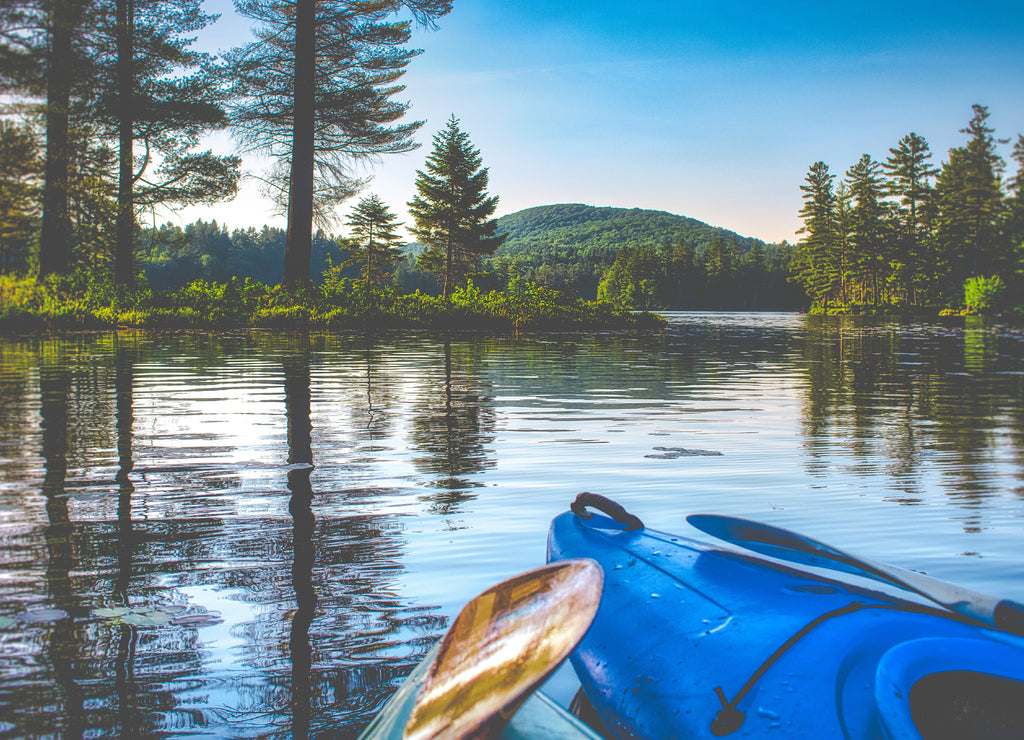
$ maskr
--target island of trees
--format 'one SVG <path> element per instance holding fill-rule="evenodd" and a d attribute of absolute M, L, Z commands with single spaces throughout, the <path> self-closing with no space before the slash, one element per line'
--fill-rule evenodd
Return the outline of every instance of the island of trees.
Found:
<path fill-rule="evenodd" d="M 1004 180 L 1006 161 L 998 154 L 995 132 L 988 124 L 989 111 L 977 104 L 965 129 L 966 144 L 952 148 L 939 168 L 932 165 L 930 148 L 924 138 L 912 132 L 903 137 L 880 163 L 865 153 L 838 182 L 824 161 L 811 165 L 803 187 L 803 233 L 792 262 L 793 275 L 805 290 L 817 312 L 900 310 L 909 311 L 989 311 L 1003 309 L 1024 315 L 1024 135 L 1019 134 L 1011 152 L 1018 169 L 1013 177 Z"/>

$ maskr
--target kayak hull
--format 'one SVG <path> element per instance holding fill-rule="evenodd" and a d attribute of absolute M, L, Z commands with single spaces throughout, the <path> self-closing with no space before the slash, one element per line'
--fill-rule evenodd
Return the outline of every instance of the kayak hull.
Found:
<path fill-rule="evenodd" d="M 825 738 L 921 740 L 914 715 L 929 714 L 932 697 L 921 692 L 911 707 L 911 695 L 921 676 L 962 671 L 999 676 L 1024 708 L 1024 639 L 981 626 L 933 606 L 676 535 L 648 529 L 630 529 L 598 513 L 585 520 L 569 511 L 553 520 L 548 540 L 548 561 L 582 557 L 595 559 L 604 569 L 604 594 L 593 625 L 571 658 L 580 682 L 607 735 L 617 738 Z"/>

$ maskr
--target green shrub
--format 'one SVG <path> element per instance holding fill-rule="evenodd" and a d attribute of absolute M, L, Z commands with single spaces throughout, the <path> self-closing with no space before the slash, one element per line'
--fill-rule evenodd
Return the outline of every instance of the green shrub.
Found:
<path fill-rule="evenodd" d="M 968 312 L 974 314 L 982 314 L 994 312 L 999 308 L 1002 295 L 1006 286 L 998 275 L 987 277 L 981 276 L 970 278 L 964 282 L 964 300 Z"/>
<path fill-rule="evenodd" d="M 260 327 L 274 328 L 307 327 L 311 325 L 312 312 L 307 306 L 276 306 L 258 309 L 252 316 L 252 325 Z"/>

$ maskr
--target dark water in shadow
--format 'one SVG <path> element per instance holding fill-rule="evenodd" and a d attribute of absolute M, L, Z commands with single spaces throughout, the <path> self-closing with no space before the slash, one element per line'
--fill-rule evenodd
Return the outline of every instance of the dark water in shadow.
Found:
<path fill-rule="evenodd" d="M 702 511 L 739 514 L 794 528 L 849 550 L 1024 600 L 1024 332 L 979 321 L 877 324 L 776 314 L 680 314 L 658 335 L 587 334 L 526 337 L 246 333 L 218 335 L 122 333 L 0 342 L 0 736 L 349 737 L 361 729 L 466 600 L 497 580 L 542 563 L 547 524 L 584 488 L 615 497 L 655 528 L 686 532 L 685 514 Z"/>

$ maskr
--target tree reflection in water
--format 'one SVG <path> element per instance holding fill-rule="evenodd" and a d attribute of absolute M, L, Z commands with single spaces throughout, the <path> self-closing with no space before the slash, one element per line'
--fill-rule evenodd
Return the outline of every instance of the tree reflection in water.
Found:
<path fill-rule="evenodd" d="M 307 737 L 310 729 L 312 652 L 309 631 L 318 603 L 312 575 L 315 559 L 314 536 L 315 520 L 312 509 L 313 494 L 310 479 L 313 468 L 309 349 L 300 354 L 287 356 L 283 361 L 285 399 L 287 423 L 288 462 L 291 467 L 287 474 L 288 488 L 291 493 L 288 509 L 292 519 L 292 581 L 297 608 L 292 618 L 289 644 L 292 666 L 291 696 L 292 738 Z"/>
<path fill-rule="evenodd" d="M 68 447 L 68 403 L 71 384 L 69 370 L 44 363 L 39 370 L 41 443 L 45 471 L 42 487 L 47 518 L 45 536 L 47 557 L 45 575 L 50 605 L 64 614 L 56 618 L 49 629 L 47 649 L 48 658 L 63 710 L 54 718 L 59 724 L 57 730 L 63 737 L 81 737 L 83 733 L 83 698 L 78 669 L 81 634 L 75 620 L 78 609 L 78 599 L 72 586 L 71 571 L 75 567 L 74 536 L 65 488 Z"/>
<path fill-rule="evenodd" d="M 803 414 L 804 446 L 808 453 L 807 467 L 814 475 L 826 476 L 837 461 L 866 476 L 881 471 L 902 494 L 892 499 L 897 503 L 910 505 L 924 502 L 930 491 L 922 476 L 937 469 L 944 480 L 943 491 L 966 511 L 961 518 L 965 531 L 977 531 L 977 509 L 1002 492 L 990 471 L 995 460 L 995 433 L 1005 424 L 1019 436 L 1024 430 L 1024 417 L 1008 412 L 1008 405 L 1024 396 L 1024 376 L 1015 365 L 1014 355 L 1001 356 L 998 350 L 999 336 L 985 318 L 967 317 L 964 328 L 927 325 L 881 324 L 848 317 L 819 317 L 808 321 L 810 331 L 802 346 L 809 380 Z"/>
<path fill-rule="evenodd" d="M 117 528 L 117 566 L 114 587 L 115 602 L 123 607 L 130 607 L 129 590 L 132 578 L 132 560 L 135 547 L 135 537 L 132 518 L 132 496 L 135 489 L 130 476 L 134 467 L 133 450 L 134 403 L 134 342 L 115 336 L 114 353 L 115 375 L 115 428 L 118 466 L 114 481 L 118 484 Z M 120 734 L 124 737 L 138 736 L 141 728 L 137 725 L 138 709 L 134 668 L 138 631 L 134 625 L 122 623 L 118 626 L 119 636 L 115 672 L 115 683 Z"/>
<path fill-rule="evenodd" d="M 345 515 L 345 488 L 331 488 L 328 510 L 317 512 L 310 476 L 314 457 L 313 406 L 333 407 L 339 399 L 316 400 L 308 339 L 287 339 L 274 373 L 264 360 L 241 386 L 246 392 L 275 387 L 277 412 L 256 408 L 261 426 L 252 426 L 252 405 L 233 411 L 220 400 L 233 387 L 216 376 L 226 357 L 249 364 L 252 345 L 228 340 L 123 334 L 3 346 L 5 411 L 0 432 L 25 454 L 0 461 L 5 488 L 1 494 L 0 567 L 5 576 L 0 587 L 0 735 L 73 737 L 208 734 L 354 737 L 444 629 L 446 619 L 434 607 L 409 603 L 398 594 L 396 580 L 403 568 L 404 529 L 391 515 Z M 230 462 L 232 433 L 250 436 L 268 428 L 281 430 L 264 445 L 269 464 Z M 284 471 L 288 478 L 275 484 L 259 471 Z M 227 433 L 209 426 L 230 418 Z M 17 478 L 19 468 L 39 476 Z"/>
<path fill-rule="evenodd" d="M 445 515 L 455 513 L 463 502 L 476 498 L 468 491 L 483 485 L 479 474 L 495 465 L 489 445 L 493 442 L 495 418 L 492 395 L 488 392 L 482 369 L 483 346 L 479 343 L 460 342 L 457 346 L 461 354 L 455 355 L 451 340 L 445 339 L 443 346 L 443 376 L 425 383 L 414 416 L 413 443 L 421 454 L 412 461 L 417 469 L 435 476 L 429 484 L 440 491 L 428 497 L 432 504 L 432 511 Z"/>

